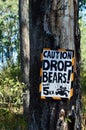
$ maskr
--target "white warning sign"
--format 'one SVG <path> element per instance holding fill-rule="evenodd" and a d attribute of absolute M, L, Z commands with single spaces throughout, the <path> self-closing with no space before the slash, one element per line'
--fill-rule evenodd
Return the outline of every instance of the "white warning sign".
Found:
<path fill-rule="evenodd" d="M 60 50 L 55 50 L 43 49 L 41 63 L 42 61 L 42 67 L 40 71 L 41 81 L 40 87 L 41 97 L 45 97 L 46 99 L 46 97 L 57 98 L 55 97 L 60 98 L 70 98 L 71 95 L 69 94 L 72 92 L 70 92 L 72 88 L 72 83 L 74 79 L 73 69 L 74 63 L 74 51 L 72 50 L 64 50 L 58 49 Z"/>

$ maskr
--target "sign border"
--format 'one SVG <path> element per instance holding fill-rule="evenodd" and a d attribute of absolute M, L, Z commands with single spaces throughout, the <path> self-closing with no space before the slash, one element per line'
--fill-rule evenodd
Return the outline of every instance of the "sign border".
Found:
<path fill-rule="evenodd" d="M 67 98 L 54 96 L 50 97 L 44 96 L 41 95 L 42 91 L 42 84 L 41 80 L 42 76 L 42 68 L 43 54 L 43 50 L 52 50 L 54 49 L 47 48 L 43 48 L 40 59 L 41 61 L 40 75 L 40 80 L 39 91 L 41 99 L 51 99 L 56 100 L 69 99 L 70 100 L 73 95 L 73 91 L 74 91 L 73 87 L 74 77 L 74 69 L 75 63 L 74 50 L 61 48 L 62 49 L 57 49 L 57 51 L 72 51 L 73 52 L 72 63 L 72 68 L 71 81 L 71 87 L 69 95 L 71 95 Z M 55 51 L 56 51 L 56 50 L 55 49 Z"/>

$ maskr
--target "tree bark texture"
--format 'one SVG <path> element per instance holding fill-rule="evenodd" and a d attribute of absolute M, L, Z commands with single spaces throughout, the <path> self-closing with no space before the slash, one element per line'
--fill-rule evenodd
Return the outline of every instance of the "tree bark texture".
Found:
<path fill-rule="evenodd" d="M 78 24 L 78 0 L 30 0 L 30 18 L 29 16 L 30 22 L 30 50 L 31 54 L 30 69 L 30 97 L 29 118 L 29 130 L 81 130 L 81 121 L 80 110 L 81 106 L 80 105 L 81 103 L 80 98 L 81 100 L 80 85 L 80 56 L 80 34 Z M 60 48 L 71 49 L 75 51 L 75 57 L 76 61 L 74 69 L 75 76 L 74 79 L 74 93 L 71 99 L 69 100 L 61 99 L 63 100 L 51 100 L 45 99 L 47 100 L 42 100 L 41 101 L 39 92 L 40 76 L 39 77 L 41 64 L 40 59 L 40 55 L 43 48 L 47 48 L 56 49 Z"/>
<path fill-rule="evenodd" d="M 22 79 L 23 83 L 24 83 L 28 86 L 26 91 L 25 89 L 24 92 L 24 96 L 23 94 L 24 102 L 24 114 L 25 114 L 27 115 L 29 107 L 29 89 L 28 91 L 29 83 L 29 78 L 30 62 L 30 51 L 29 36 L 29 28 L 28 24 L 29 20 L 27 19 L 29 19 L 28 12 L 28 0 L 19 0 L 19 15 L 20 31 L 20 51 L 21 63 Z"/>

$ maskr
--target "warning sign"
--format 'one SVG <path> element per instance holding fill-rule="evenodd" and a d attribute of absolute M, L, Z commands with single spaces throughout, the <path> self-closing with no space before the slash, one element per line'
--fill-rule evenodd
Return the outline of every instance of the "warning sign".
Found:
<path fill-rule="evenodd" d="M 72 83 L 74 79 L 73 67 L 74 65 L 74 51 L 72 50 L 63 50 L 61 49 L 57 50 L 43 49 L 43 51 L 41 57 L 42 67 L 40 71 L 41 82 L 40 86 L 41 98 L 51 97 L 52 98 L 57 99 L 66 98 L 70 98 L 72 95 L 73 88 L 72 87 Z"/>

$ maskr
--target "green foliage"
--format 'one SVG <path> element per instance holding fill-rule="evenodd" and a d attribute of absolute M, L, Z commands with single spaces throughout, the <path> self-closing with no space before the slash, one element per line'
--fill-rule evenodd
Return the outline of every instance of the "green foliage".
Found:
<path fill-rule="evenodd" d="M 86 22 L 83 18 L 79 20 L 79 22 L 81 33 L 81 83 L 82 97 L 82 115 L 83 113 L 86 114 Z"/>
<path fill-rule="evenodd" d="M 5 109 L 0 109 L 0 130 L 18 130 L 16 129 L 21 130 L 26 130 L 27 125 L 25 120 L 23 116 L 21 115 L 17 115 L 13 113 L 12 114 L 9 110 Z"/>
<path fill-rule="evenodd" d="M 8 67 L 8 68 L 3 70 L 3 71 L 0 72 L 0 95 L 1 99 L 0 100 L 5 102 L 17 104 L 21 104 L 22 102 L 21 98 L 22 92 L 22 90 L 25 86 L 25 84 L 21 82 L 20 83 L 21 77 L 20 69 L 16 66 L 11 66 L 13 67 Z"/>
<path fill-rule="evenodd" d="M 0 130 L 17 130 L 15 129 L 22 130 L 26 130 L 27 125 L 26 122 L 25 117 L 23 115 L 23 106 L 22 93 L 23 91 L 21 90 L 27 86 L 25 84 L 21 82 L 21 76 L 20 67 L 17 65 L 13 65 L 10 67 L 4 68 L 4 69 L 0 71 Z"/>
<path fill-rule="evenodd" d="M 84 70 L 82 71 L 86 71 L 86 54 L 85 56 L 86 48 L 86 22 L 84 20 L 80 20 L 79 23 L 80 23 L 81 37 L 81 68 Z"/>
<path fill-rule="evenodd" d="M 86 81 L 85 83 L 86 80 L 85 81 L 86 78 L 86 53 L 85 55 L 86 51 L 86 22 L 82 19 L 80 19 L 79 24 L 80 24 L 81 36 L 81 79 L 82 83 L 81 81 L 83 88 L 86 84 Z"/>
<path fill-rule="evenodd" d="M 18 53 L 19 49 L 19 41 L 18 36 L 19 38 L 18 33 L 19 29 L 18 18 L 18 2 L 17 0 L 13 1 L 7 0 L 6 1 L 2 2 L 4 1 L 0 1 L 0 58 L 2 59 L 2 63 L 4 63 L 5 62 L 8 66 L 10 62 L 12 65 L 14 61 L 14 54 L 15 54 L 14 52 Z"/>
<path fill-rule="evenodd" d="M 85 7 L 86 3 L 86 0 L 78 0 L 79 1 L 79 5 L 80 9 L 81 7 Z"/>

